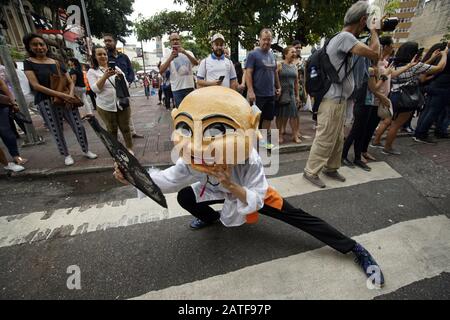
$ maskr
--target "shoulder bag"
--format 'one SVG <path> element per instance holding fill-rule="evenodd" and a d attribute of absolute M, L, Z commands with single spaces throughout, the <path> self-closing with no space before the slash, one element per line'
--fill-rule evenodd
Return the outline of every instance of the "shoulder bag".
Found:
<path fill-rule="evenodd" d="M 50 86 L 52 90 L 68 94 L 70 93 L 70 86 L 68 81 L 66 75 L 61 73 L 60 65 L 58 61 L 55 61 L 57 72 L 57 74 L 50 74 Z M 75 96 L 78 101 L 74 104 L 70 104 L 58 97 L 52 97 L 52 104 L 58 107 L 76 108 L 80 107 L 84 105 L 79 97 Z"/>

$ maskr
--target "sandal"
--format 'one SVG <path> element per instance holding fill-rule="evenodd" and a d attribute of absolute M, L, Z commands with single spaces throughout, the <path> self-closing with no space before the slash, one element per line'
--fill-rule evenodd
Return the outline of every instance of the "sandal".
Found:
<path fill-rule="evenodd" d="M 377 161 L 377 159 L 368 153 L 364 153 L 366 154 L 363 154 L 363 157 L 367 160 L 373 161 Z"/>
<path fill-rule="evenodd" d="M 17 165 L 23 165 L 27 163 L 28 161 L 29 160 L 21 157 L 16 157 L 15 156 L 14 161 Z"/>

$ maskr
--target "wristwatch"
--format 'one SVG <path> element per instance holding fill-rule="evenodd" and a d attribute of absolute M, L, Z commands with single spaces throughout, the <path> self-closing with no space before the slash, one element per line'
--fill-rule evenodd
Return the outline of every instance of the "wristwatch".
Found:
<path fill-rule="evenodd" d="M 381 75 L 380 78 L 380 80 L 385 81 L 389 80 L 387 79 L 389 78 L 385 75 Z"/>

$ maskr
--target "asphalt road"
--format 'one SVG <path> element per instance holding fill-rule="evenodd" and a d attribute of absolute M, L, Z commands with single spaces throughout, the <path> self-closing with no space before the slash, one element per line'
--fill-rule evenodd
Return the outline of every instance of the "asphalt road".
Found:
<path fill-rule="evenodd" d="M 450 244 L 444 241 L 450 232 L 448 221 L 450 217 L 450 169 L 445 158 L 450 159 L 450 141 L 441 142 L 436 146 L 414 145 L 408 137 L 398 141 L 402 156 L 388 157 L 375 150 L 371 150 L 398 178 L 385 178 L 380 170 L 379 178 L 360 184 L 357 178 L 366 174 L 358 169 L 350 172 L 356 182 L 342 188 L 330 188 L 315 192 L 307 191 L 287 197 L 289 202 L 325 220 L 346 234 L 368 245 L 381 266 L 385 266 L 386 289 L 371 291 L 365 287 L 365 277 L 349 257 L 339 255 L 314 238 L 284 223 L 265 217 L 256 225 L 228 229 L 218 224 L 200 231 L 191 231 L 188 226 L 192 218 L 186 215 L 172 216 L 161 210 L 159 219 L 133 219 L 144 210 L 137 206 L 136 193 L 132 187 L 123 187 L 113 180 L 111 173 L 76 175 L 36 180 L 7 179 L 0 182 L 0 230 L 5 230 L 5 234 L 0 234 L 0 299 L 112 299 L 149 298 L 180 299 L 199 298 L 211 299 L 248 298 L 247 294 L 254 293 L 253 299 L 351 298 L 374 299 L 450 299 Z M 296 178 L 305 165 L 307 153 L 283 155 L 279 173 L 271 178 L 282 186 L 294 180 L 300 187 L 308 183 Z M 62 211 L 66 212 L 67 220 L 75 210 L 82 219 L 102 226 L 96 230 L 77 230 L 68 225 L 41 233 L 35 232 L 27 237 L 23 230 L 47 221 L 55 227 Z M 128 220 L 123 226 L 96 220 L 96 209 L 114 208 L 126 212 Z M 69 266 L 79 266 L 81 290 L 68 290 Z M 408 269 L 408 258 L 418 263 L 417 269 Z M 17 235 L 16 243 L 8 239 Z"/>

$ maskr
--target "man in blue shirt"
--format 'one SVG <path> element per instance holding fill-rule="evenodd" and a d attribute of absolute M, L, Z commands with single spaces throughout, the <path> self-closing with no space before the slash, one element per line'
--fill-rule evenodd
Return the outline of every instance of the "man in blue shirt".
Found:
<path fill-rule="evenodd" d="M 116 66 L 120 68 L 124 73 L 128 83 L 131 85 L 135 79 L 135 74 L 131 62 L 129 58 L 126 54 L 118 52 L 116 48 L 117 41 L 116 37 L 110 34 L 104 34 L 103 38 L 105 46 L 107 50 L 108 56 L 108 61 L 116 61 Z M 132 138 L 144 138 L 144 136 L 136 132 L 133 121 L 130 118 L 130 126 L 132 133 Z"/>
<path fill-rule="evenodd" d="M 271 127 L 271 123 L 274 118 L 275 112 L 275 96 L 281 95 L 281 88 L 277 71 L 277 65 L 276 60 L 272 52 L 270 51 L 272 42 L 272 31 L 269 29 L 263 29 L 260 34 L 259 46 L 249 53 L 246 62 L 246 82 L 248 89 L 248 99 L 251 104 L 255 103 L 262 110 L 261 121 L 261 128 L 268 131 Z M 274 146 L 268 141 L 261 141 L 261 146 L 271 149 Z"/>

